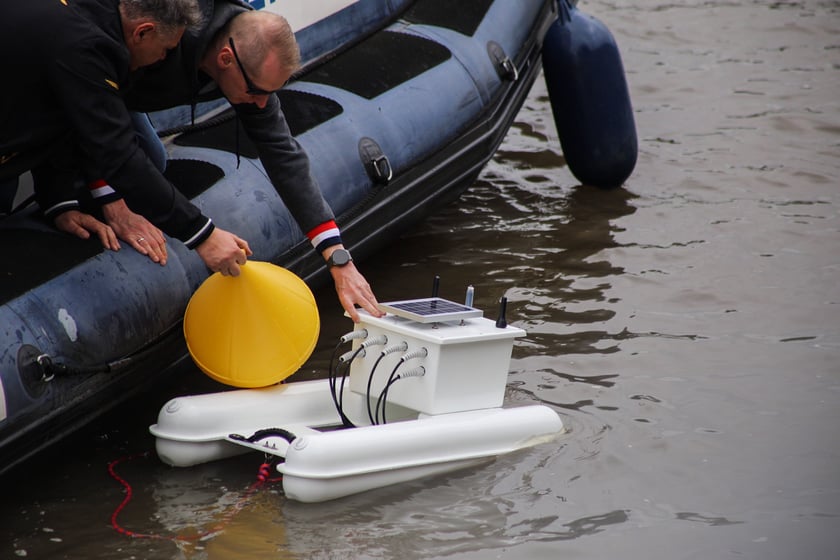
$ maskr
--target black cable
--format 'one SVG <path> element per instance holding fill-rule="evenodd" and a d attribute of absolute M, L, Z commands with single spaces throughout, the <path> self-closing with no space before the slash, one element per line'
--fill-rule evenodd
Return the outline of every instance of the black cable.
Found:
<path fill-rule="evenodd" d="M 42 373 L 42 378 L 46 380 L 52 380 L 55 376 L 76 375 L 84 375 L 105 373 L 109 373 L 112 369 L 110 364 L 106 364 L 98 366 L 69 366 L 63 363 L 53 362 L 52 358 L 46 354 L 42 354 L 35 359 Z"/>
<path fill-rule="evenodd" d="M 342 342 L 338 342 L 335 347 L 330 362 L 328 381 L 332 399 L 341 419 L 343 424 L 345 421 L 337 397 L 335 387 L 335 379 L 337 366 L 335 365 Z"/>
<path fill-rule="evenodd" d="M 53 361 L 52 357 L 47 354 L 40 354 L 35 360 L 42 373 L 43 379 L 50 380 L 56 376 L 77 375 L 89 375 L 118 372 L 124 368 L 129 366 L 139 359 L 158 351 L 160 349 L 150 345 L 131 355 L 113 360 L 104 364 L 93 366 L 75 366 Z"/>
<path fill-rule="evenodd" d="M 390 387 L 392 385 L 399 380 L 403 378 L 399 375 L 394 376 L 390 377 L 379 397 L 382 399 L 382 425 L 387 424 L 386 416 L 385 415 L 386 411 L 385 411 L 387 403 L 387 394 Z M 377 405 L 380 404 L 378 400 Z"/>
<path fill-rule="evenodd" d="M 337 394 L 339 413 L 344 422 L 345 426 L 352 426 L 352 422 L 349 421 L 343 411 L 343 399 L 345 382 L 349 373 L 350 364 L 352 360 L 357 355 L 357 351 L 350 360 L 344 363 L 344 373 L 340 376 L 341 380 L 340 384 L 337 388 Z"/>
<path fill-rule="evenodd" d="M 388 390 L 391 384 L 393 384 L 397 369 L 409 360 L 416 358 L 425 358 L 428 354 L 428 350 L 424 347 L 403 354 L 389 376 L 388 381 L 383 389 L 380 393 L 377 403 L 374 415 L 374 422 L 378 418 L 380 403 L 382 406 L 382 424 L 386 423 L 385 414 L 385 406 L 387 399 Z"/>
<path fill-rule="evenodd" d="M 372 380 L 376 369 L 379 364 L 386 355 L 383 351 L 380 355 L 375 362 L 370 372 L 367 384 L 366 397 L 366 405 L 369 419 L 372 425 L 376 423 L 371 408 L 370 400 L 371 398 Z"/>
<path fill-rule="evenodd" d="M 251 435 L 247 437 L 240 434 L 229 434 L 229 438 L 250 443 L 255 443 L 268 437 L 277 436 L 281 437 L 291 444 L 296 438 L 294 434 L 282 428 L 273 427 L 258 430 Z"/>
<path fill-rule="evenodd" d="M 381 392 L 377 400 L 377 404 L 375 410 L 374 419 L 378 418 L 380 405 L 382 405 L 382 424 L 386 424 L 385 413 L 385 406 L 387 398 L 387 393 L 389 388 L 397 378 L 396 373 L 400 366 L 405 362 L 401 360 L 394 366 L 385 386 Z"/>
<path fill-rule="evenodd" d="M 364 345 L 360 345 L 353 353 L 351 357 L 345 362 L 345 371 L 341 378 L 341 383 L 339 392 L 336 400 L 338 411 L 343 423 L 347 427 L 355 427 L 355 424 L 343 413 L 343 404 L 344 386 L 352 363 L 361 352 L 365 351 Z"/>
<path fill-rule="evenodd" d="M 347 375 L 346 371 L 342 376 L 340 387 L 337 387 L 337 383 L 338 371 L 341 363 L 336 364 L 339 348 L 347 340 L 341 340 L 334 349 L 330 364 L 329 377 L 328 377 L 331 396 L 342 423 L 346 427 L 356 427 L 354 423 L 343 413 L 343 399 L 344 387 Z M 349 359 L 344 362 L 348 371 L 351 363 L 365 348 L 361 344 L 353 353 Z"/>

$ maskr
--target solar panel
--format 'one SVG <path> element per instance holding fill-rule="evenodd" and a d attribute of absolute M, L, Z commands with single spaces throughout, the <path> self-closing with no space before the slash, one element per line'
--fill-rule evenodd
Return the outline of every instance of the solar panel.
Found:
<path fill-rule="evenodd" d="M 453 302 L 440 298 L 423 298 L 419 299 L 387 302 L 379 304 L 380 310 L 421 323 L 452 321 L 482 316 L 484 312 L 478 309 Z"/>

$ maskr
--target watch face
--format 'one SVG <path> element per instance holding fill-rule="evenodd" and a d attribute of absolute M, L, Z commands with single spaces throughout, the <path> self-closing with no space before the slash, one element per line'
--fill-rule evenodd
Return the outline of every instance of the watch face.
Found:
<path fill-rule="evenodd" d="M 348 251 L 342 249 L 338 249 L 331 254 L 329 261 L 332 266 L 336 266 L 340 267 L 346 265 L 351 261 L 351 257 Z"/>

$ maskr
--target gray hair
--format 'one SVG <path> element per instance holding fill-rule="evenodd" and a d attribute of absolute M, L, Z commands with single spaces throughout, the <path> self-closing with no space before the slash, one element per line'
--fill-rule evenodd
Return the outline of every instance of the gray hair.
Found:
<path fill-rule="evenodd" d="M 181 27 L 189 28 L 197 26 L 202 22 L 203 17 L 197 0 L 120 0 L 120 6 L 125 16 L 131 19 L 149 18 L 155 21 L 166 31 L 172 31 Z"/>

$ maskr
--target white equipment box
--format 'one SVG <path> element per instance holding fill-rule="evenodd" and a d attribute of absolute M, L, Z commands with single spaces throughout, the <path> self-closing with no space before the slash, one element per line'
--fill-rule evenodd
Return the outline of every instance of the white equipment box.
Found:
<path fill-rule="evenodd" d="M 480 310 L 438 298 L 382 303 L 381 309 L 390 313 L 379 319 L 360 310 L 361 319 L 355 330 L 367 329 L 367 341 L 384 335 L 388 340 L 382 345 L 373 345 L 366 348 L 364 357 L 358 356 L 350 364 L 350 390 L 377 399 L 392 376 L 424 366 L 425 374 L 403 378 L 392 384 L 387 392 L 387 402 L 432 415 L 502 406 L 514 338 L 524 336 L 526 331 L 512 326 L 497 327 L 495 322 L 482 317 Z M 391 353 L 379 359 L 383 349 L 405 342 L 406 350 Z M 400 364 L 401 356 L 414 353 L 425 348 L 427 356 L 411 358 Z M 364 340 L 354 340 L 353 349 L 357 350 Z"/>

